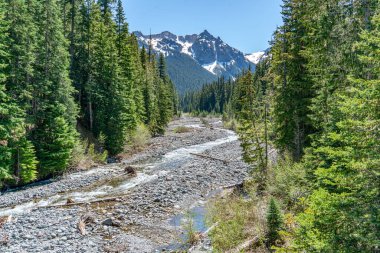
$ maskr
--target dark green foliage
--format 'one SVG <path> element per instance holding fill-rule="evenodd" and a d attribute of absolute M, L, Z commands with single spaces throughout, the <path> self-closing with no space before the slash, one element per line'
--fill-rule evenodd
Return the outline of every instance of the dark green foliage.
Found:
<path fill-rule="evenodd" d="M 73 95 L 74 91 L 69 78 L 69 55 L 67 51 L 67 42 L 62 31 L 62 24 L 59 9 L 56 1 L 46 1 L 39 2 L 36 6 L 35 18 L 38 29 L 37 34 L 37 46 L 35 70 L 35 77 L 33 81 L 34 88 L 33 93 L 33 119 L 34 127 L 31 134 L 33 143 L 36 148 L 36 154 L 39 161 L 39 173 L 42 178 L 47 177 L 65 170 L 70 162 L 71 155 L 76 137 L 75 124 L 76 126 L 77 107 L 74 101 Z"/>
<path fill-rule="evenodd" d="M 7 184 L 21 181 L 25 183 L 32 181 L 36 178 L 36 163 L 34 149 L 30 142 L 25 139 L 26 133 L 25 114 L 20 106 L 16 102 L 15 98 L 8 95 L 5 84 L 11 77 L 12 70 L 8 64 L 11 57 L 9 53 L 9 49 L 12 42 L 9 32 L 9 22 L 5 17 L 6 10 L 5 1 L 0 1 L 0 188 Z"/>
<path fill-rule="evenodd" d="M 103 146 L 114 156 L 123 150 L 130 143 L 138 125 L 144 123 L 151 126 L 152 132 L 162 134 L 168 122 L 177 111 L 177 98 L 173 84 L 166 73 L 165 62 L 161 61 L 159 72 L 153 54 L 146 62 L 140 62 L 141 58 L 136 38 L 129 33 L 121 1 L 69 0 L 1 0 L 0 7 L 0 189 L 6 185 L 23 184 L 61 174 L 68 169 L 72 162 L 74 149 L 78 144 L 77 124 L 88 129 L 90 134 L 102 141 L 101 153 L 105 154 Z"/>
<path fill-rule="evenodd" d="M 379 129 L 380 119 L 379 107 L 380 67 L 379 49 L 380 45 L 380 16 L 380 6 L 377 0 L 342 1 L 338 0 L 318 1 L 283 0 L 283 12 L 284 24 L 275 32 L 268 65 L 259 66 L 255 74 L 245 73 L 234 83 L 232 97 L 228 102 L 228 116 L 237 118 L 239 125 L 239 133 L 245 160 L 251 164 L 254 171 L 266 172 L 260 168 L 267 168 L 270 174 L 262 173 L 254 176 L 255 189 L 265 197 L 268 192 L 282 198 L 288 212 L 283 245 L 276 243 L 281 223 L 279 208 L 271 201 L 268 219 L 269 231 L 269 245 L 284 247 L 280 252 L 378 252 L 380 245 L 379 237 L 380 231 L 379 213 L 380 207 L 379 177 L 380 171 Z M 220 110 L 216 86 L 210 85 L 197 92 L 186 95 L 183 100 L 186 110 L 195 111 L 201 108 L 207 111 Z M 270 171 L 270 162 L 263 166 L 268 148 L 276 148 L 285 158 L 290 153 L 295 163 L 290 162 L 285 169 L 293 171 L 284 177 L 281 167 Z M 285 180 L 292 181 L 282 185 L 267 185 Z M 281 194 L 284 188 L 293 189 L 291 193 Z M 301 175 L 292 177 L 293 172 Z"/>
<path fill-rule="evenodd" d="M 258 82 L 258 76 L 260 72 L 258 72 L 254 75 L 249 71 L 238 80 L 235 90 L 233 102 L 236 116 L 239 123 L 238 131 L 243 151 L 243 157 L 244 161 L 251 165 L 253 174 L 255 179 L 258 184 L 258 192 L 261 193 L 266 189 L 266 183 L 268 164 L 267 122 L 267 106 L 265 100 L 263 100 L 263 95 L 261 82 Z"/>
<path fill-rule="evenodd" d="M 271 71 L 273 75 L 274 85 L 276 90 L 275 93 L 273 109 L 276 140 L 277 147 L 284 152 L 290 152 L 293 156 L 295 160 L 299 160 L 303 153 L 304 148 L 309 146 L 310 142 L 308 136 L 314 132 L 309 117 L 311 100 L 313 96 L 312 85 L 306 72 L 306 60 L 302 54 L 304 49 L 303 38 L 305 35 L 305 29 L 300 20 L 303 14 L 302 5 L 295 1 L 290 1 L 286 0 L 283 4 L 283 12 L 282 12 L 284 24 L 275 32 L 273 46 L 271 49 L 272 58 L 271 65 Z"/>
<path fill-rule="evenodd" d="M 67 121 L 64 117 L 64 106 L 57 106 L 51 105 L 46 107 L 38 113 L 36 122 L 38 126 L 33 133 L 37 153 L 36 153 L 39 160 L 39 174 L 41 178 L 44 178 L 62 173 L 66 169 L 67 169 L 70 162 L 72 151 L 76 141 L 76 133 L 72 126 Z"/>
<path fill-rule="evenodd" d="M 361 33 L 359 42 L 354 44 L 359 57 L 362 71 L 358 74 L 355 70 L 348 79 L 349 87 L 339 92 L 339 98 L 336 102 L 338 106 L 337 110 L 339 114 L 334 118 L 335 123 L 333 129 L 322 133 L 320 138 L 308 153 L 306 159 L 310 169 L 314 172 L 316 187 L 308 202 L 308 209 L 299 216 L 301 227 L 298 234 L 298 244 L 302 247 L 311 251 L 338 252 L 375 252 L 380 243 L 378 235 L 380 231 L 379 213 L 380 205 L 378 200 L 380 195 L 379 188 L 380 161 L 378 140 L 379 110 L 378 106 L 380 77 L 378 71 L 380 67 L 380 57 L 376 52 L 380 47 L 380 16 L 375 16 L 371 25 L 372 29 Z"/>
<path fill-rule="evenodd" d="M 274 198 L 271 198 L 270 201 L 267 213 L 266 222 L 267 220 L 267 243 L 268 247 L 274 246 L 278 244 L 277 242 L 281 239 L 279 233 L 283 228 L 284 224 L 283 223 L 283 219 L 280 207 L 279 208 L 278 204 Z"/>
<path fill-rule="evenodd" d="M 203 85 L 201 89 L 197 91 L 188 92 L 183 95 L 181 99 L 181 107 L 184 112 L 206 112 L 225 113 L 228 108 L 228 104 L 231 102 L 235 85 L 237 84 L 231 80 L 227 81 L 221 78 L 216 81 L 212 83 Z"/>

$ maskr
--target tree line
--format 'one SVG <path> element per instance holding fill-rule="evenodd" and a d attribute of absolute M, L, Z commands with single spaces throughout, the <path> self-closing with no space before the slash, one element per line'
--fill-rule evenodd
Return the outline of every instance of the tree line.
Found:
<path fill-rule="evenodd" d="M 200 91 L 184 96 L 189 111 L 203 110 L 226 113 L 238 121 L 238 131 L 242 144 L 245 161 L 251 164 L 258 196 L 270 196 L 277 200 L 286 214 L 281 226 L 276 217 L 269 215 L 271 221 L 275 221 L 275 228 L 271 227 L 270 246 L 280 252 L 378 252 L 380 245 L 379 235 L 380 231 L 380 176 L 380 116 L 379 112 L 380 90 L 380 3 L 376 0 L 329 0 L 325 1 L 311 0 L 283 0 L 282 10 L 283 24 L 274 32 L 269 58 L 260 63 L 255 73 L 247 71 L 225 90 L 226 82 L 207 85 Z M 279 151 L 280 156 L 275 166 L 270 157 L 270 149 Z M 275 205 L 271 200 L 270 211 L 278 217 Z M 227 92 L 226 101 L 219 101 Z M 230 104 L 221 109 L 220 104 Z"/>
<path fill-rule="evenodd" d="M 0 188 L 6 185 L 19 185 L 61 174 L 70 167 L 74 150 L 80 138 L 77 127 L 83 128 L 103 144 L 99 152 L 106 150 L 111 157 L 122 152 L 135 133 L 138 125 L 145 124 L 153 135 L 163 134 L 167 124 L 177 112 L 177 96 L 174 86 L 166 72 L 166 64 L 163 54 L 157 58 L 151 48 L 140 50 L 135 36 L 129 32 L 121 0 L 0 0 Z"/>

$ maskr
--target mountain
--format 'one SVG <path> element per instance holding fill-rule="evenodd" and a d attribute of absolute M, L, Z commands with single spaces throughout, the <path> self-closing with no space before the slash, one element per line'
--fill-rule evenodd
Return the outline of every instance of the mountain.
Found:
<path fill-rule="evenodd" d="M 204 83 L 208 83 L 213 81 L 220 77 L 229 78 L 233 79 L 245 69 L 249 68 L 254 69 L 257 62 L 258 56 L 255 58 L 250 57 L 250 55 L 245 55 L 240 51 L 228 45 L 219 37 L 215 37 L 206 30 L 199 34 L 188 35 L 182 36 L 178 36 L 166 31 L 159 34 L 151 35 L 145 35 L 140 32 L 134 32 L 139 42 L 140 47 L 144 46 L 148 49 L 150 42 L 155 53 L 163 53 L 166 57 L 168 65 L 168 71 L 170 76 L 177 87 L 178 91 L 182 94 L 188 90 L 197 89 L 201 87 Z"/>

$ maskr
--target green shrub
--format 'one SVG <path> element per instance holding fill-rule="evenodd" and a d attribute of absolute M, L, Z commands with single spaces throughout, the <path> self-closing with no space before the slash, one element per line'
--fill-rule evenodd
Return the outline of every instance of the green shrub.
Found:
<path fill-rule="evenodd" d="M 138 124 L 137 128 L 136 129 L 132 135 L 131 135 L 129 143 L 126 147 L 125 150 L 127 152 L 138 152 L 140 151 L 148 144 L 151 137 L 151 135 L 148 127 L 147 127 L 143 124 Z"/>
<path fill-rule="evenodd" d="M 72 154 L 72 158 L 71 160 L 70 167 L 73 168 L 88 169 L 94 166 L 102 164 L 105 164 L 108 156 L 108 152 L 106 150 L 102 150 L 96 151 L 95 144 L 91 143 L 90 145 L 88 140 L 79 140 L 74 147 Z"/>
<path fill-rule="evenodd" d="M 106 161 L 108 156 L 108 152 L 106 150 L 102 151 L 99 151 L 99 152 L 95 150 L 95 146 L 94 144 L 90 144 L 88 150 L 87 154 L 92 160 L 93 161 L 98 164 L 102 164 L 106 163 Z"/>
<path fill-rule="evenodd" d="M 290 155 L 285 155 L 285 157 L 280 159 L 277 164 L 270 167 L 268 175 L 268 190 L 271 195 L 281 200 L 284 205 L 288 208 L 292 209 L 303 208 L 301 200 L 308 195 L 309 189 L 306 177 L 306 172 L 302 164 L 293 162 Z"/>
<path fill-rule="evenodd" d="M 237 131 L 238 127 L 238 122 L 234 119 L 231 119 L 223 121 L 224 128 L 234 131 Z"/>

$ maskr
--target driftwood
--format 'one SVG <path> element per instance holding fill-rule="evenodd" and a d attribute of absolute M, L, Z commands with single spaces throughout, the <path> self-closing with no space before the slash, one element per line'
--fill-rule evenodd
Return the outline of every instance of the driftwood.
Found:
<path fill-rule="evenodd" d="M 72 204 L 76 202 L 70 198 L 68 198 L 66 202 L 66 204 Z"/>
<path fill-rule="evenodd" d="M 77 226 L 79 231 L 81 235 L 86 235 L 86 225 L 90 223 L 93 223 L 95 220 L 92 214 L 86 213 L 88 214 L 83 215 L 80 219 Z"/>
<path fill-rule="evenodd" d="M 224 186 L 223 189 L 227 189 L 238 188 L 243 188 L 244 184 L 244 182 L 239 182 L 241 183 L 231 184 L 233 185 Z"/>
<path fill-rule="evenodd" d="M 97 199 L 97 200 L 82 202 L 67 203 L 63 204 L 52 205 L 37 207 L 39 208 L 43 208 L 60 207 L 66 207 L 78 205 L 84 205 L 89 204 L 103 202 L 116 201 L 120 198 L 116 197 L 110 197 L 112 198 Z"/>
<path fill-rule="evenodd" d="M 78 223 L 78 229 L 81 235 L 86 235 L 86 228 L 85 230 L 86 226 L 86 223 L 82 220 L 81 219 Z"/>
<path fill-rule="evenodd" d="M 12 218 L 12 215 L 8 216 L 0 217 L 0 229 L 7 223 L 11 222 Z"/>
<path fill-rule="evenodd" d="M 190 153 L 192 155 L 208 159 L 219 161 L 223 162 L 225 165 L 229 163 L 231 161 L 221 159 L 219 158 L 212 157 L 207 155 L 200 154 Z"/>
<path fill-rule="evenodd" d="M 226 252 L 228 253 L 238 253 L 248 249 L 258 242 L 260 238 L 258 237 L 260 236 L 257 236 L 252 239 L 246 241 L 241 244 L 234 249 L 233 249 L 229 251 Z"/>

